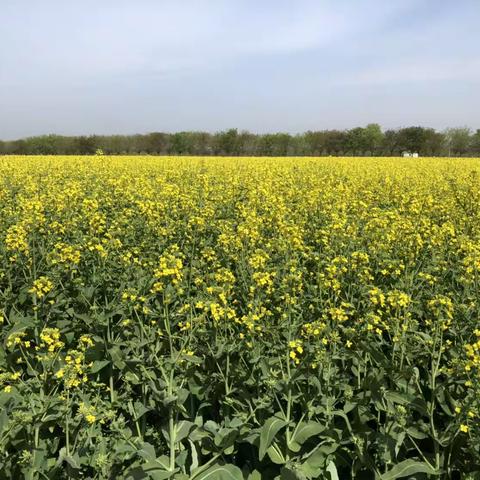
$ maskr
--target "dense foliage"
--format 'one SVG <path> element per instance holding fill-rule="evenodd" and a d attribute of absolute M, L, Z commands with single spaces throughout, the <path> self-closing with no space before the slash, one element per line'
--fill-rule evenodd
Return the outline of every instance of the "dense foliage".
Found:
<path fill-rule="evenodd" d="M 0 478 L 183 479 L 311 479 L 480 478 L 480 300 L 480 192 L 478 159 L 291 159 L 100 157 L 0 157 Z"/>
<path fill-rule="evenodd" d="M 430 128 L 412 127 L 384 131 L 376 124 L 371 124 L 363 128 L 355 128 L 345 131 L 336 130 L 310 131 L 296 136 L 285 133 L 265 134 L 254 134 L 233 129 L 213 134 L 202 132 L 180 132 L 171 134 L 158 132 L 141 135 L 118 135 L 102 136 L 98 135 L 70 137 L 55 135 L 40 136 L 0 143 L 0 154 L 29 155 L 92 155 L 99 149 L 108 154 L 191 155 L 270 156 L 326 156 L 359 155 L 398 156 L 406 152 L 416 152 L 424 156 L 480 156 L 480 129 L 474 133 L 467 128 L 456 128 L 438 132 Z"/>

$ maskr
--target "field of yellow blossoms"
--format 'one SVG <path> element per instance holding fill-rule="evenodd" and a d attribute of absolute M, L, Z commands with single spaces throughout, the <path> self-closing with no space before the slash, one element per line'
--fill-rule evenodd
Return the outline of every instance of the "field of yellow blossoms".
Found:
<path fill-rule="evenodd" d="M 196 480 L 325 479 L 480 479 L 480 159 L 97 157 L 0 157 L 0 479 L 192 479 Z"/>

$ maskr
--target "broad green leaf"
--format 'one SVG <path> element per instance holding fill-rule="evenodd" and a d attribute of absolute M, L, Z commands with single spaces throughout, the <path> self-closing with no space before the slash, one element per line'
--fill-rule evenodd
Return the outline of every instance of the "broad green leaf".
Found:
<path fill-rule="evenodd" d="M 156 457 L 156 453 L 154 448 L 150 443 L 146 442 L 144 442 L 141 448 L 138 452 L 139 455 L 146 460 L 154 460 Z"/>
<path fill-rule="evenodd" d="M 103 369 L 105 367 L 110 364 L 110 361 L 108 360 L 97 360 L 93 362 L 93 365 L 91 369 L 91 373 L 96 373 Z"/>
<path fill-rule="evenodd" d="M 275 416 L 268 419 L 262 427 L 260 431 L 259 460 L 262 460 L 276 435 L 281 429 L 287 425 L 286 421 L 278 416 Z"/>
<path fill-rule="evenodd" d="M 428 464 L 424 462 L 417 461 L 410 459 L 401 462 L 393 467 L 392 469 L 380 476 L 380 480 L 393 480 L 399 478 L 410 476 L 419 473 L 426 473 L 430 475 L 438 475 L 439 473 Z"/>
<path fill-rule="evenodd" d="M 175 428 L 176 432 L 175 439 L 176 442 L 179 442 L 186 438 L 189 434 L 194 426 L 194 423 L 185 420 L 178 422 L 178 423 Z"/>
<path fill-rule="evenodd" d="M 427 411 L 427 407 L 425 402 L 423 399 L 411 394 L 389 391 L 384 394 L 384 396 L 387 400 L 393 403 L 403 405 L 407 405 L 411 408 L 413 408 L 421 413 L 425 414 Z"/>
<path fill-rule="evenodd" d="M 152 462 L 147 462 L 141 466 L 141 470 L 147 474 L 151 478 L 154 480 L 165 480 L 170 478 L 179 470 L 169 471 L 166 470 L 155 461 L 150 461 Z"/>
<path fill-rule="evenodd" d="M 339 480 L 337 469 L 335 463 L 332 461 L 330 461 L 327 466 L 326 470 L 330 475 L 330 480 Z"/>
<path fill-rule="evenodd" d="M 124 362 L 122 353 L 119 347 L 115 346 L 111 348 L 108 351 L 112 360 L 114 364 L 118 369 L 123 370 L 126 366 L 125 362 Z"/>
<path fill-rule="evenodd" d="M 338 443 L 330 443 L 326 444 L 320 446 L 313 451 L 309 455 L 306 459 L 306 463 L 312 468 L 322 468 L 325 464 L 327 457 L 333 453 L 338 449 Z"/>
<path fill-rule="evenodd" d="M 281 470 L 280 479 L 283 480 L 306 480 L 306 476 L 304 474 L 300 472 L 287 467 L 283 467 Z"/>
<path fill-rule="evenodd" d="M 187 464 L 188 450 L 184 449 L 177 453 L 175 459 L 175 464 L 183 469 Z"/>
<path fill-rule="evenodd" d="M 144 415 L 152 409 L 145 407 L 142 403 L 137 401 L 136 403 L 135 401 L 134 410 L 135 416 L 134 420 L 137 421 Z"/>
<path fill-rule="evenodd" d="M 319 423 L 311 421 L 312 422 L 300 422 L 295 429 L 291 437 L 291 441 L 297 443 L 301 445 L 307 440 L 311 437 L 320 433 L 325 430 L 325 427 Z"/>
<path fill-rule="evenodd" d="M 407 405 L 413 401 L 414 400 L 414 396 L 409 394 L 396 392 L 392 391 L 387 391 L 384 395 L 387 400 L 397 404 L 403 405 Z"/>
<path fill-rule="evenodd" d="M 419 440 L 427 438 L 428 436 L 426 433 L 421 431 L 417 428 L 413 426 L 412 427 L 408 427 L 406 430 L 407 433 L 412 437 Z"/>
<path fill-rule="evenodd" d="M 189 445 L 190 443 L 191 459 L 191 470 L 196 470 L 194 469 L 198 468 L 198 454 L 197 449 L 194 443 L 189 439 L 188 438 Z"/>
<path fill-rule="evenodd" d="M 273 444 L 268 448 L 267 453 L 271 461 L 276 464 L 284 464 L 286 461 L 281 451 L 277 445 Z"/>
<path fill-rule="evenodd" d="M 233 465 L 227 464 L 225 465 L 215 465 L 197 474 L 194 473 L 191 477 L 191 480 L 243 480 L 243 475 L 241 470 L 237 467 Z"/>
<path fill-rule="evenodd" d="M 238 435 L 238 431 L 234 429 L 225 428 L 221 428 L 219 432 L 215 435 L 214 442 L 217 447 L 226 448 L 234 444 L 235 440 Z"/>

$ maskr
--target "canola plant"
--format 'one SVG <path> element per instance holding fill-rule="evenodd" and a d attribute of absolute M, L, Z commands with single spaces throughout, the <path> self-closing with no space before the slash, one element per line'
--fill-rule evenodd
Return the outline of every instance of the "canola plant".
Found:
<path fill-rule="evenodd" d="M 163 479 L 311 479 L 480 478 L 480 159 L 104 157 L 12 157 L 0 157 L 0 479 L 20 478 Z"/>

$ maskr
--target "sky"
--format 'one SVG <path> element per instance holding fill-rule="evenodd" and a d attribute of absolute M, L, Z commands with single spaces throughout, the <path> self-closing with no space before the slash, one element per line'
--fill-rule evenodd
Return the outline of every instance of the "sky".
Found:
<path fill-rule="evenodd" d="M 347 129 L 376 122 L 386 129 L 420 124 L 438 129 L 461 126 L 480 128 L 480 0 L 259 0 L 0 0 L 0 138 L 5 139 L 52 133 L 69 135 L 145 133 L 155 131 L 172 132 L 190 130 L 215 131 L 233 128 L 255 132 L 298 132 L 321 129 Z"/>

